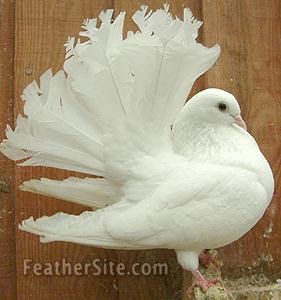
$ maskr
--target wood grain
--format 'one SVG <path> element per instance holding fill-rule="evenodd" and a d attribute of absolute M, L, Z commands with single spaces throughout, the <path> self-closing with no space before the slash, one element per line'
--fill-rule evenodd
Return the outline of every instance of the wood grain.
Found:
<path fill-rule="evenodd" d="M 232 92 L 240 102 L 243 116 L 248 124 L 250 133 L 255 137 L 261 149 L 271 165 L 274 173 L 276 184 L 274 198 L 265 215 L 258 225 L 240 240 L 222 249 L 224 264 L 224 274 L 229 277 L 236 277 L 253 271 L 266 273 L 269 277 L 276 278 L 280 275 L 281 258 L 280 253 L 280 236 L 281 226 L 280 217 L 281 209 L 279 204 L 281 191 L 280 181 L 281 143 L 281 88 L 280 84 L 281 72 L 281 62 L 280 58 L 281 44 L 281 1 L 267 1 L 265 6 L 263 1 L 222 1 L 218 0 L 214 1 L 203 0 L 203 18 L 205 22 L 203 39 L 209 46 L 217 43 L 221 45 L 222 52 L 218 65 L 206 74 L 205 81 L 205 87 L 218 87 Z"/>
<path fill-rule="evenodd" d="M 0 159 L 0 179 L 2 188 L 0 190 L 0 294 L 2 299 L 16 299 L 16 254 L 15 241 L 14 218 L 15 216 L 14 211 L 15 207 L 14 202 L 14 164 L 3 156 L 1 154 Z M 0 104 L 0 139 L 4 139 L 4 133 L 7 123 L 13 123 L 13 79 L 14 57 L 14 12 L 15 6 L 13 1 L 1 1 L 0 6 L 0 89 L 1 93 Z"/>

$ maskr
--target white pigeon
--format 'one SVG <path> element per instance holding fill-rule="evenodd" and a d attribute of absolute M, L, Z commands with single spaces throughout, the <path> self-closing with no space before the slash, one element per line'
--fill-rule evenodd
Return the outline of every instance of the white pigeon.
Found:
<path fill-rule="evenodd" d="M 135 33 L 129 32 L 127 38 L 123 39 L 124 11 L 112 22 L 113 9 L 100 14 L 101 26 L 96 28 L 97 19 L 85 20 L 81 35 L 89 39 L 82 43 L 71 38 L 67 42 L 64 69 L 53 76 L 50 70 L 40 77 L 40 87 L 34 82 L 27 86 L 23 94 L 25 118 L 19 115 L 15 131 L 8 127 L 6 133 L 7 139 L 1 143 L 1 152 L 13 160 L 26 160 L 20 166 L 44 166 L 76 171 L 98 176 L 103 178 L 69 178 L 63 181 L 45 179 L 23 182 L 22 190 L 54 197 L 99 209 L 95 211 L 86 211 L 78 216 L 65 214 L 61 212 L 49 217 L 44 216 L 34 221 L 32 217 L 23 221 L 19 228 L 40 236 L 40 242 L 65 241 L 114 249 L 141 249 L 164 248 L 175 249 L 179 263 L 186 269 L 192 271 L 202 289 L 206 289 L 213 284 L 201 276 L 198 267 L 198 257 L 203 250 L 224 246 L 238 239 L 252 228 L 263 215 L 272 198 L 274 182 L 271 169 L 252 136 L 246 130 L 246 125 L 241 116 L 238 103 L 233 95 L 218 89 L 207 89 L 197 94 L 184 105 L 188 94 L 195 80 L 213 65 L 220 53 L 219 45 L 207 48 L 196 42 L 197 32 L 202 23 L 196 20 L 188 9 L 184 9 L 183 21 L 170 15 L 168 4 L 162 9 L 148 12 L 146 5 L 135 13 L 133 19 L 141 31 Z"/>

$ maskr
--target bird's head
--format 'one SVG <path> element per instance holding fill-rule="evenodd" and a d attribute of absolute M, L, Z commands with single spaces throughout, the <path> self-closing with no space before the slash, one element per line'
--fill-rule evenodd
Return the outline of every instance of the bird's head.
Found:
<path fill-rule="evenodd" d="M 246 130 L 247 130 L 246 124 L 242 118 L 240 108 L 238 103 L 235 97 L 231 94 L 225 91 L 219 89 L 212 88 L 201 91 L 190 99 L 186 104 L 185 109 L 186 113 L 190 116 L 192 115 L 195 118 L 200 122 L 206 122 L 219 125 L 223 125 L 230 126 L 233 124 L 235 124 Z"/>

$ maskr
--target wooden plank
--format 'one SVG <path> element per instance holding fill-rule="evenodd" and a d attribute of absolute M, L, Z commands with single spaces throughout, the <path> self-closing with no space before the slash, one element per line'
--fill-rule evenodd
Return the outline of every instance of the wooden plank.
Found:
<path fill-rule="evenodd" d="M 205 87 L 218 87 L 232 92 L 239 99 L 242 109 L 242 113 L 248 124 L 249 130 L 255 137 L 261 149 L 269 161 L 273 169 L 276 182 L 276 189 L 273 201 L 264 217 L 254 229 L 237 242 L 224 248 L 221 252 L 225 264 L 224 273 L 229 277 L 235 277 L 256 271 L 260 272 L 264 271 L 267 275 L 273 278 L 280 276 L 281 257 L 279 251 L 281 239 L 279 233 L 281 229 L 280 215 L 281 209 L 279 204 L 281 189 L 280 179 L 281 175 L 280 164 L 281 142 L 280 138 L 281 128 L 281 90 L 280 86 L 281 72 L 281 62 L 280 58 L 281 44 L 281 2 L 272 0 L 266 2 L 266 6 L 262 0 L 252 1 L 223 1 L 217 0 L 211 1 L 203 0 L 203 18 L 205 22 L 203 41 L 212 46 L 215 42 L 222 46 L 222 54 L 218 64 L 205 78 Z"/>
<path fill-rule="evenodd" d="M 0 155 L 0 267 L 0 294 L 2 299 L 16 299 L 16 252 L 15 241 L 14 218 L 14 164 L 2 155 Z M 14 10 L 15 6 L 13 1 L 1 1 L 0 6 L 0 89 L 1 93 L 0 106 L 0 139 L 4 139 L 4 133 L 7 123 L 13 123 L 13 78 L 14 56 Z"/>
<path fill-rule="evenodd" d="M 40 74 L 50 67 L 56 71 L 62 67 L 64 56 L 64 49 L 63 45 L 69 35 L 76 36 L 80 30 L 80 26 L 84 18 L 97 16 L 102 9 L 113 7 L 110 1 L 94 1 L 88 0 L 80 1 L 54 1 L 23 0 L 16 2 L 16 28 L 15 79 L 16 115 L 22 108 L 20 97 L 23 88 L 31 81 L 38 78 Z M 18 299 L 22 300 L 27 299 L 70 299 L 111 299 L 118 299 L 116 276 L 92 276 L 92 273 L 88 276 L 37 276 L 31 269 L 24 276 L 24 263 L 26 259 L 31 259 L 33 264 L 38 262 L 42 264 L 58 262 L 62 264 L 64 259 L 72 264 L 79 263 L 86 264 L 97 258 L 115 262 L 117 257 L 114 251 L 109 251 L 67 243 L 54 243 L 46 245 L 40 244 L 38 238 L 17 230 L 16 234 L 17 242 L 17 249 L 18 275 L 17 279 L 18 291 Z M 36 216 L 49 215 L 61 211 L 72 213 L 80 213 L 86 208 L 45 197 L 20 192 L 17 188 L 16 197 L 16 223 L 32 215 Z M 17 187 L 22 181 L 32 178 L 46 177 L 63 179 L 71 173 L 52 169 L 42 168 L 16 168 L 16 175 Z"/>

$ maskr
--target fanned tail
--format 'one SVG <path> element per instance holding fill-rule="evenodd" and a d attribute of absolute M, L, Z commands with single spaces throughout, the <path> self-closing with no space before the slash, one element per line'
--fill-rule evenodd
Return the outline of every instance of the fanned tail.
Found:
<path fill-rule="evenodd" d="M 149 165 L 140 171 L 139 162 L 146 156 L 153 157 L 165 150 L 172 150 L 169 136 L 171 125 L 184 104 L 194 81 L 211 67 L 219 56 L 220 50 L 218 44 L 209 49 L 196 42 L 198 29 L 203 24 L 194 18 L 189 10 L 185 8 L 183 21 L 169 14 L 169 6 L 165 5 L 163 9 L 148 12 L 148 8 L 144 6 L 134 14 L 133 19 L 140 29 L 137 33 L 129 32 L 127 38 L 123 40 L 123 28 L 125 13 L 121 13 L 112 21 L 113 9 L 100 13 L 101 25 L 97 28 L 97 19 L 88 19 L 83 24 L 84 31 L 79 34 L 89 39 L 85 43 L 70 37 L 66 44 L 66 60 L 64 64 L 64 71 L 60 71 L 55 75 L 49 70 L 41 76 L 39 87 L 35 81 L 26 87 L 23 94 L 25 118 L 19 115 L 15 131 L 8 127 L 6 133 L 7 139 L 2 142 L 0 151 L 13 160 L 20 161 L 21 166 L 43 166 L 63 169 L 101 176 L 110 183 L 117 202 L 125 184 L 137 176 L 147 179 L 151 173 Z M 100 207 L 115 202 L 103 190 L 104 186 L 95 183 L 90 187 L 87 180 L 79 182 L 73 179 L 59 183 L 45 180 L 32 181 L 23 185 L 24 189 L 72 201 L 79 202 L 79 189 L 82 196 L 80 203 L 91 204 Z M 90 200 L 97 196 L 100 200 Z M 73 189 L 77 189 L 76 196 Z"/>

